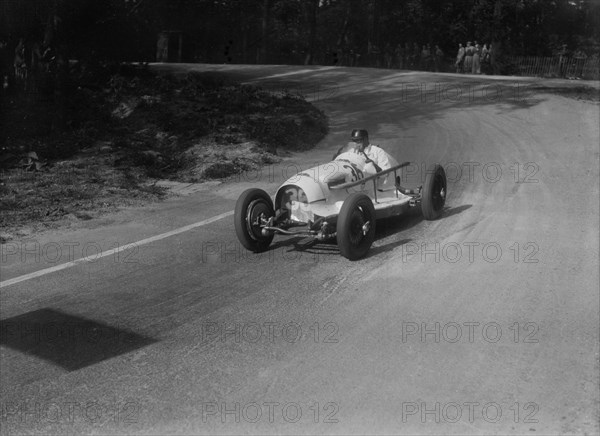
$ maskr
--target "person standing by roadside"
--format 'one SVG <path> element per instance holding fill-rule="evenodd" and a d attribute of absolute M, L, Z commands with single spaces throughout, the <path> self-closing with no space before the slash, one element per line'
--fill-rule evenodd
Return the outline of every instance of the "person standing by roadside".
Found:
<path fill-rule="evenodd" d="M 489 74 L 490 68 L 490 54 L 486 44 L 483 44 L 483 47 L 481 53 L 481 71 L 485 74 Z"/>
<path fill-rule="evenodd" d="M 420 67 L 419 69 L 426 71 L 430 71 L 430 66 L 431 52 L 428 46 L 424 44 L 421 52 Z"/>
<path fill-rule="evenodd" d="M 412 68 L 414 69 L 418 69 L 419 65 L 420 55 L 420 51 L 419 46 L 417 42 L 416 41 L 413 45 L 413 49 L 411 58 Z"/>
<path fill-rule="evenodd" d="M 575 67 L 574 75 L 576 79 L 583 79 L 584 75 L 584 71 L 583 73 L 585 63 L 587 58 L 587 55 L 581 50 L 577 50 L 574 54 L 573 59 Z"/>
<path fill-rule="evenodd" d="M 468 41 L 466 46 L 465 48 L 465 52 L 464 65 L 463 63 L 465 73 L 471 73 L 472 69 L 473 59 L 473 48 L 470 41 Z"/>
<path fill-rule="evenodd" d="M 463 71 L 463 65 L 465 54 L 465 49 L 462 44 L 463 43 L 459 43 L 458 53 L 457 51 L 455 66 L 456 68 L 456 73 L 462 73 Z"/>
<path fill-rule="evenodd" d="M 566 77 L 566 73 L 567 53 L 568 53 L 567 48 L 567 44 L 563 44 L 558 54 L 559 54 L 559 77 L 564 78 Z"/>
<path fill-rule="evenodd" d="M 381 66 L 381 52 L 379 48 L 376 44 L 369 42 L 368 46 L 369 62 L 371 67 L 380 68 Z"/>
<path fill-rule="evenodd" d="M 395 59 L 395 64 L 398 69 L 403 69 L 403 63 L 404 51 L 401 43 L 398 43 L 395 49 L 394 55 Z"/>
<path fill-rule="evenodd" d="M 392 47 L 390 44 L 386 43 L 384 49 L 384 54 L 383 52 L 384 58 L 384 63 L 385 63 L 384 67 L 388 69 L 391 69 L 393 65 L 394 56 L 394 52 Z"/>
<path fill-rule="evenodd" d="M 492 44 L 490 43 L 488 47 L 489 57 L 489 69 L 490 73 L 488 74 L 494 74 L 495 66 L 495 62 L 496 64 L 497 60 L 495 57 L 495 55 Z"/>
<path fill-rule="evenodd" d="M 480 47 L 478 43 L 476 41 L 473 53 L 472 74 L 480 74 L 481 72 L 480 59 Z"/>
<path fill-rule="evenodd" d="M 443 62 L 444 54 L 443 52 L 438 45 L 435 45 L 434 55 L 434 59 L 435 71 L 439 72 L 442 66 Z"/>

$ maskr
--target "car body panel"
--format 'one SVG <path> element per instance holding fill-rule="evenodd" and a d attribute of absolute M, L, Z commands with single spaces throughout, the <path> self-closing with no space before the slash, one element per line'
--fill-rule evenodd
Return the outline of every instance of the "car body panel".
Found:
<path fill-rule="evenodd" d="M 303 171 L 289 178 L 280 185 L 275 197 L 275 210 L 284 207 L 290 210 L 292 220 L 300 222 L 314 221 L 319 217 L 324 217 L 339 214 L 343 203 L 348 196 L 355 192 L 364 193 L 372 199 L 378 218 L 403 213 L 408 209 L 411 197 L 401 193 L 395 188 L 393 174 L 387 174 L 376 180 L 368 180 L 345 189 L 335 189 L 335 186 L 359 181 L 367 177 L 377 174 L 375 168 L 371 163 L 367 163 L 363 156 L 353 152 L 347 152 L 341 154 L 333 161 Z"/>

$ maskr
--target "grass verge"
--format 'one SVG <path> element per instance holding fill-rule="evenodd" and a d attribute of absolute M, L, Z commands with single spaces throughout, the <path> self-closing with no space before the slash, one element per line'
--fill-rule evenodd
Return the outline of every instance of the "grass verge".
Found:
<path fill-rule="evenodd" d="M 265 92 L 257 87 L 228 83 L 211 75 L 193 73 L 182 79 L 151 74 L 146 70 L 130 71 L 126 74 L 112 74 L 99 81 L 83 74 L 73 78 L 69 85 L 68 128 L 57 134 L 53 129 L 55 107 L 49 90 L 36 93 L 15 92 L 3 98 L 9 110 L 2 113 L 2 123 L 9 127 L 0 134 L 1 155 L 0 160 L 0 240 L 4 242 L 32 231 L 63 226 L 72 222 L 90 219 L 123 206 L 140 204 L 165 198 L 167 191 L 154 185 L 157 180 L 166 179 L 192 183 L 224 178 L 279 161 L 281 151 L 301 151 L 310 149 L 327 134 L 327 117 L 298 95 Z"/>

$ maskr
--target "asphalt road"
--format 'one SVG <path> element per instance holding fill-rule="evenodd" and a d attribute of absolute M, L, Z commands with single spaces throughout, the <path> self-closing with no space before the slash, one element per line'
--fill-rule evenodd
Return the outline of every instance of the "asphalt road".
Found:
<path fill-rule="evenodd" d="M 599 434 L 599 105 L 547 92 L 580 85 L 565 81 L 398 72 L 389 70 L 272 66 L 161 65 L 154 67 L 183 73 L 191 69 L 210 71 L 270 89 L 300 92 L 329 114 L 331 132 L 312 152 L 288 155 L 283 162 L 229 182 L 145 208 L 128 209 L 73 231 L 52 233 L 2 246 L 0 420 L 1 434 L 326 434 Z M 236 240 L 230 213 L 241 190 L 254 185 L 273 193 L 284 176 L 324 161 L 346 140 L 352 128 L 368 128 L 373 142 L 384 146 L 397 160 L 414 162 L 405 184 L 419 184 L 430 164 L 444 164 L 450 184 L 445 213 L 438 221 L 424 221 L 418 213 L 378 223 L 377 238 L 367 258 L 353 263 L 341 257 L 334 244 L 314 244 L 302 238 L 276 238 L 272 250 L 259 256 L 246 253 Z M 19 281 L 25 275 L 87 256 L 88 261 Z M 147 239 L 186 226 L 191 228 L 163 238 Z M 127 242 L 134 245 L 121 253 L 108 251 Z"/>

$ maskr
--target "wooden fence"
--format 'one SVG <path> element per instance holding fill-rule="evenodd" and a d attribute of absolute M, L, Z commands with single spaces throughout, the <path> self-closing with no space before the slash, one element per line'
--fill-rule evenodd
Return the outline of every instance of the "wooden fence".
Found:
<path fill-rule="evenodd" d="M 572 78 L 592 80 L 600 80 L 600 60 L 597 56 L 592 58 L 544 57 L 524 56 L 526 57 L 513 57 L 509 58 L 509 63 L 515 69 L 514 74 L 522 76 L 554 77 L 561 78 Z"/>

